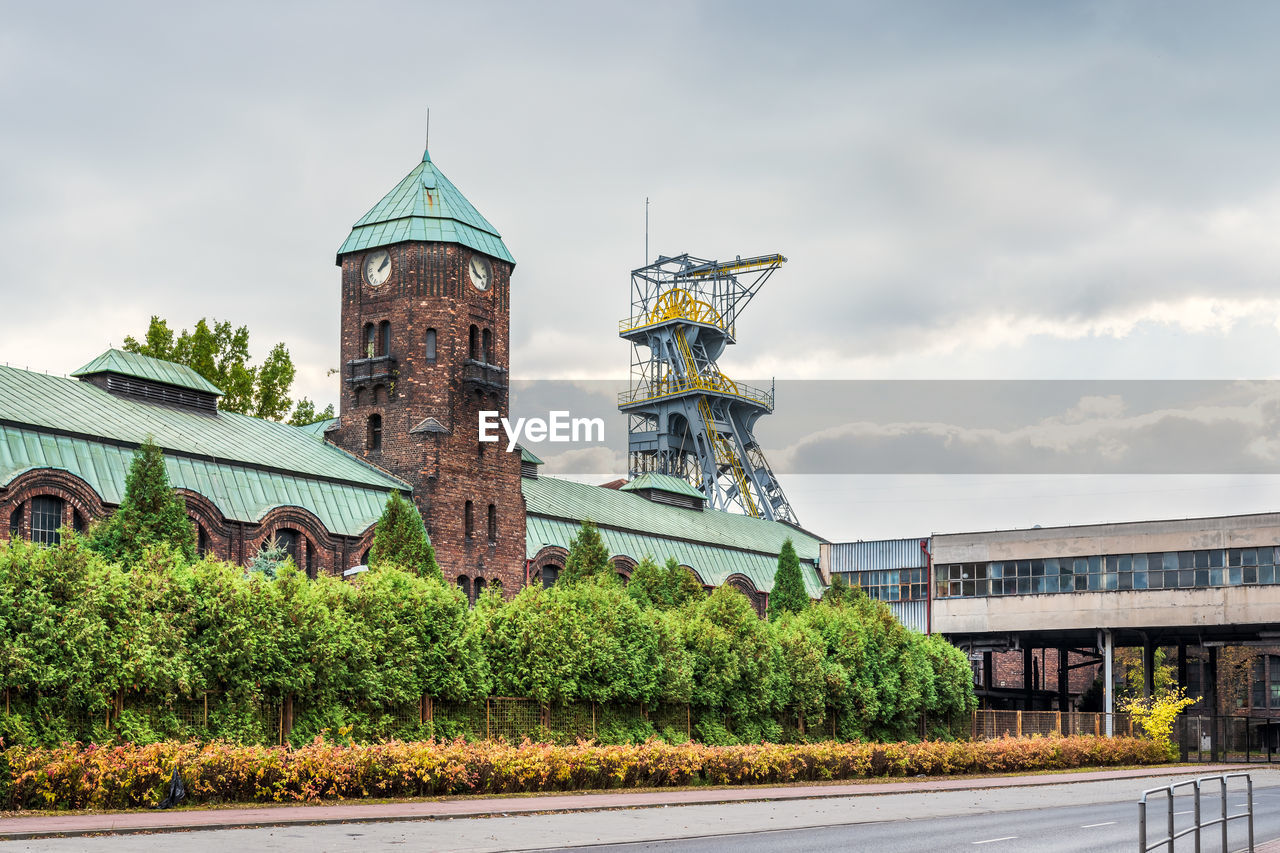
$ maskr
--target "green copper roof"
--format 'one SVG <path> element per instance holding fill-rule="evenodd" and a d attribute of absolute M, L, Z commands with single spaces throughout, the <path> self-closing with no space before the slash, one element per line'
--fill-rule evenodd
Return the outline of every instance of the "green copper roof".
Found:
<path fill-rule="evenodd" d="M 308 424 L 297 426 L 295 428 L 318 439 L 323 440 L 325 431 L 332 425 L 338 422 L 338 418 L 324 419 Z"/>
<path fill-rule="evenodd" d="M 72 377 L 82 377 L 105 373 L 111 373 L 143 379 L 220 396 L 223 391 L 187 366 L 117 349 L 110 349 L 73 373 Z"/>
<path fill-rule="evenodd" d="M 295 505 L 313 512 L 331 533 L 358 537 L 379 519 L 387 497 L 387 490 L 316 480 L 301 476 L 270 472 L 235 464 L 166 455 L 166 469 L 172 485 L 199 493 L 213 502 L 228 520 L 255 523 L 274 507 Z M 85 481 L 106 504 L 118 505 L 122 498 L 134 450 L 120 445 L 0 424 L 0 487 L 30 469 L 47 468 L 65 470 Z"/>
<path fill-rule="evenodd" d="M 521 481 L 528 515 L 526 522 L 526 553 L 531 560 L 547 544 L 567 548 L 584 518 L 596 522 L 612 556 L 624 555 L 639 560 L 647 555 L 664 562 L 669 556 L 696 570 L 705 583 L 720 586 L 731 574 L 742 573 L 761 591 L 772 591 L 778 553 L 785 539 L 791 538 L 801 561 L 807 590 L 812 597 L 820 596 L 823 588 L 814 567 L 821 539 L 789 525 L 713 510 L 695 510 L 651 502 L 640 495 L 545 476 Z"/>
<path fill-rule="evenodd" d="M 528 449 L 520 445 L 521 457 L 521 461 L 524 463 L 530 463 L 536 465 L 541 465 L 545 463 L 542 460 L 528 450 Z"/>
<path fill-rule="evenodd" d="M 0 422 L 41 432 L 52 431 L 134 447 L 150 437 L 167 453 L 282 472 L 288 475 L 324 479 L 387 491 L 391 489 L 410 490 L 405 483 L 304 431 L 290 425 L 227 412 L 202 412 L 155 404 L 111 394 L 91 383 L 0 366 Z"/>
<path fill-rule="evenodd" d="M 422 161 L 366 214 L 357 222 L 337 253 L 340 262 L 341 256 L 353 252 L 408 241 L 420 241 L 457 243 L 513 264 L 514 260 L 504 245 L 498 232 L 470 203 L 430 160 L 429 153 L 424 153 Z"/>
<path fill-rule="evenodd" d="M 656 473 L 644 473 L 619 488 L 620 491 L 657 490 L 685 496 L 706 499 L 706 496 L 684 480 L 673 476 Z"/>

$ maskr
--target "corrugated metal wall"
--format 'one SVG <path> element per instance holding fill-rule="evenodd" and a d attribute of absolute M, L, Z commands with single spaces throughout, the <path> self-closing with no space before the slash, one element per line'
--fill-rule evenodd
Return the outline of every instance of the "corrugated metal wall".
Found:
<path fill-rule="evenodd" d="M 913 601 L 887 602 L 886 603 L 897 620 L 907 628 L 924 633 L 928 627 L 928 616 L 927 611 L 928 601 Z"/>
<path fill-rule="evenodd" d="M 822 566 L 824 572 L 846 572 L 909 568 L 921 568 L 926 566 L 926 556 L 919 543 L 928 541 L 929 537 L 845 543 L 833 543 L 830 548 L 831 564 Z"/>
<path fill-rule="evenodd" d="M 845 573 L 850 584 L 858 581 L 858 572 L 888 571 L 900 569 L 925 569 L 927 564 L 927 555 L 921 547 L 921 542 L 929 543 L 929 537 L 844 543 L 834 543 L 823 548 L 825 563 L 822 568 L 825 573 Z M 884 601 L 899 622 L 910 629 L 925 632 L 929 626 L 928 612 L 929 602 L 925 600 Z"/>

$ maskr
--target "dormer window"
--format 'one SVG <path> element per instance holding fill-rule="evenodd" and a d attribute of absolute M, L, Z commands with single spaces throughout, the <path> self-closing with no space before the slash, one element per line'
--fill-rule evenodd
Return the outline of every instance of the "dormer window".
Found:
<path fill-rule="evenodd" d="M 73 373 L 74 377 L 94 385 L 112 394 L 141 401 L 213 413 L 217 411 L 217 398 L 222 395 L 222 391 L 190 367 L 113 348 Z"/>

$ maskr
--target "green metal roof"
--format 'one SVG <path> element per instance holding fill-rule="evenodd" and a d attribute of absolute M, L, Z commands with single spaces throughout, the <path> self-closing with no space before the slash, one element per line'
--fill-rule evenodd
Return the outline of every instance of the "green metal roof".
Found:
<path fill-rule="evenodd" d="M 684 496 L 706 499 L 706 496 L 684 480 L 673 476 L 657 473 L 644 473 L 619 488 L 620 491 L 636 491 L 648 489 L 667 492 Z"/>
<path fill-rule="evenodd" d="M 525 463 L 530 463 L 536 465 L 541 465 L 545 463 L 542 460 L 532 453 L 526 448 L 520 445 L 521 457 L 521 461 Z"/>
<path fill-rule="evenodd" d="M 324 434 L 327 429 L 339 420 L 336 418 L 328 418 L 308 424 L 297 426 L 294 428 L 311 435 L 317 438 L 323 440 Z"/>
<path fill-rule="evenodd" d="M 213 502 L 227 519 L 254 523 L 278 506 L 298 506 L 313 512 L 331 533 L 358 537 L 379 519 L 385 504 L 388 490 L 309 479 L 304 476 L 267 472 L 237 464 L 166 455 L 166 469 L 172 485 L 199 493 Z M 106 504 L 119 505 L 134 452 L 131 448 L 80 437 L 56 435 L 33 429 L 0 424 L 0 485 L 5 485 L 27 470 L 46 468 L 65 470 L 85 481 Z"/>
<path fill-rule="evenodd" d="M 682 564 L 693 568 L 706 583 L 719 586 L 732 574 L 742 573 L 761 591 L 771 592 L 778 554 L 785 539 L 791 538 L 801 562 L 807 590 L 812 597 L 820 596 L 823 588 L 814 567 L 821 539 L 790 525 L 714 510 L 695 510 L 652 502 L 636 494 L 544 476 L 520 481 L 527 508 L 526 551 L 530 560 L 547 544 L 567 548 L 585 518 L 598 524 L 612 556 L 625 555 L 637 560 L 649 555 L 662 562 L 673 556 Z"/>
<path fill-rule="evenodd" d="M 85 377 L 105 373 L 111 373 L 143 379 L 220 396 L 224 392 L 191 368 L 183 365 L 117 349 L 110 349 L 73 373 L 72 377 Z"/>
<path fill-rule="evenodd" d="M 165 452 L 213 461 L 281 471 L 292 476 L 326 479 L 386 491 L 393 489 L 409 491 L 408 485 L 385 472 L 291 425 L 227 412 L 204 412 L 161 405 L 114 395 L 90 383 L 0 366 L 0 422 L 41 432 L 55 431 L 134 447 L 151 437 Z"/>
<path fill-rule="evenodd" d="M 457 243 L 513 264 L 514 260 L 503 243 L 497 230 L 484 218 L 431 161 L 428 152 L 424 152 L 422 161 L 366 214 L 357 223 L 338 251 L 339 262 L 343 254 L 408 241 L 423 241 Z"/>

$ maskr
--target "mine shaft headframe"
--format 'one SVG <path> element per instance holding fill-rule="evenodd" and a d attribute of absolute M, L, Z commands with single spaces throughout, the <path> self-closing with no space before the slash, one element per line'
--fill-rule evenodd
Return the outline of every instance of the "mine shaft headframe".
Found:
<path fill-rule="evenodd" d="M 633 298 L 637 308 L 645 307 L 671 286 L 686 289 L 700 299 L 713 305 L 728 328 L 733 326 L 737 317 L 766 281 L 788 259 L 779 253 L 745 258 L 740 257 L 724 262 L 693 257 L 687 253 L 673 257 L 659 257 L 655 263 L 633 270 Z"/>

